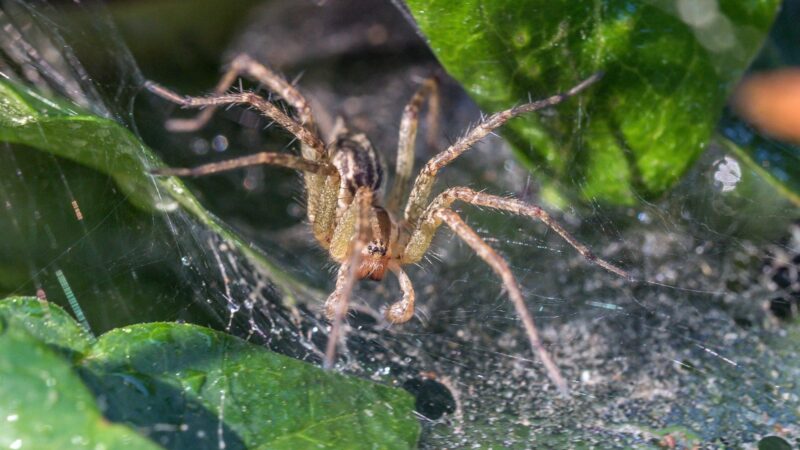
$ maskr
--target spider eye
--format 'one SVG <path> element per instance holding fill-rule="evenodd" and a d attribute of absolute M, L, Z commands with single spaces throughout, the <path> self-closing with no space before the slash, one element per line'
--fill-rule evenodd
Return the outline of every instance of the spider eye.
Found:
<path fill-rule="evenodd" d="M 385 255 L 387 251 L 387 248 L 382 244 L 383 243 L 379 241 L 376 243 L 372 243 L 368 244 L 366 248 L 369 254 L 372 255 L 378 254 Z"/>

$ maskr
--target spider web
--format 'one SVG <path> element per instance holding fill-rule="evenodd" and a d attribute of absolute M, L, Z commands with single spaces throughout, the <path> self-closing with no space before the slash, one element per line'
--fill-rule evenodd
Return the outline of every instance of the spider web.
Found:
<path fill-rule="evenodd" d="M 548 382 L 497 279 L 484 263 L 446 230 L 441 231 L 424 262 L 409 270 L 419 298 L 417 321 L 390 329 L 378 319 L 380 308 L 400 295 L 392 280 L 380 284 L 362 283 L 356 291 L 347 348 L 339 368 L 355 375 L 401 384 L 418 397 L 417 407 L 424 425 L 423 447 L 509 446 L 568 446 L 580 443 L 622 447 L 654 445 L 668 432 L 690 442 L 739 447 L 776 432 L 797 439 L 798 405 L 796 329 L 774 316 L 776 289 L 796 287 L 797 268 L 788 263 L 800 253 L 800 232 L 791 224 L 798 216 L 748 166 L 723 149 L 712 147 L 665 200 L 618 211 L 598 204 L 561 211 L 556 217 L 597 253 L 632 270 L 649 283 L 630 284 L 589 264 L 545 227 L 522 219 L 468 207 L 458 208 L 469 224 L 509 261 L 551 352 L 573 388 L 573 398 L 561 400 Z M 68 307 L 71 290 L 94 333 L 131 323 L 159 320 L 183 320 L 223 329 L 291 356 L 317 363 L 325 339 L 318 306 L 332 287 L 335 268 L 313 243 L 304 221 L 298 176 L 259 167 L 191 182 L 205 206 L 228 222 L 290 276 L 309 288 L 291 304 L 266 272 L 188 212 L 149 213 L 133 208 L 108 179 L 76 164 L 26 148 L 3 144 L 0 167 L 0 196 L 10 213 L 0 218 L 0 226 L 10 237 L 2 252 L 24 264 L 14 282 L 2 284 L 5 293 L 38 294 Z M 91 1 L 67 6 L 40 1 L 3 1 L 0 71 L 129 126 L 171 165 L 192 165 L 272 148 L 292 148 L 291 138 L 250 111 L 234 108 L 220 113 L 205 130 L 186 136 L 165 133 L 162 121 L 180 113 L 139 92 L 144 76 L 103 7 Z M 291 76 L 304 70 L 300 83 L 324 126 L 340 111 L 369 136 L 391 164 L 401 109 L 420 79 L 436 69 L 436 62 L 393 6 L 379 7 L 370 23 L 340 15 L 358 1 L 327 5 L 324 13 L 311 2 L 273 1 L 255 12 L 224 54 L 247 51 Z M 537 181 L 514 161 L 501 138 L 492 136 L 445 171 L 437 186 L 466 186 L 538 201 Z M 444 133 L 451 142 L 481 114 L 454 82 L 443 86 Z M 148 66 L 146 76 L 184 91 L 199 92 L 214 85 L 223 56 L 215 55 L 214 67 L 158 77 L 164 67 Z M 794 279 L 795 286 L 777 281 L 776 273 Z M 357 35 L 372 36 L 373 41 L 347 40 Z M 173 64 L 205 65 L 176 58 Z"/>

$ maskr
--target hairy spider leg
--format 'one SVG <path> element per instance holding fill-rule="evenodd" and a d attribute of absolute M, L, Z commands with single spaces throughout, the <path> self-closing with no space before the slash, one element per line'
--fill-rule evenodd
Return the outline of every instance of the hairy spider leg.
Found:
<path fill-rule="evenodd" d="M 434 76 L 426 79 L 412 97 L 404 109 L 401 120 L 399 133 L 395 177 L 386 205 L 388 210 L 394 212 L 399 212 L 403 206 L 408 191 L 415 158 L 414 150 L 421 107 L 427 98 L 428 111 L 426 118 L 427 133 L 426 138 L 426 145 L 431 149 L 435 149 L 438 132 L 440 109 L 439 84 L 438 78 Z"/>
<path fill-rule="evenodd" d="M 319 136 L 319 132 L 316 125 L 309 102 L 295 87 L 279 74 L 273 71 L 246 54 L 240 54 L 232 60 L 229 71 L 222 77 L 215 90 L 215 94 L 221 95 L 229 88 L 238 76 L 243 75 L 255 80 L 262 84 L 269 90 L 285 100 L 294 110 L 302 126 Z M 307 192 L 307 214 L 312 225 L 314 235 L 323 246 L 327 249 L 334 223 L 334 198 L 337 194 L 335 188 L 339 183 L 338 177 L 328 177 L 309 172 L 303 174 Z M 326 160 L 328 155 L 323 147 L 301 143 L 301 153 L 304 158 L 312 160 Z M 213 107 L 201 112 L 208 114 L 209 118 L 213 111 Z M 209 119 L 205 118 L 203 122 L 197 125 L 202 126 Z"/>
<path fill-rule="evenodd" d="M 328 161 L 325 146 L 315 130 L 310 130 L 285 114 L 276 106 L 254 93 L 248 92 L 201 97 L 182 96 L 153 82 L 147 81 L 145 86 L 148 90 L 168 100 L 185 107 L 193 107 L 216 106 L 228 104 L 244 104 L 252 106 L 265 116 L 272 119 L 300 140 L 302 156 L 308 161 Z M 321 174 L 310 171 L 303 171 L 307 194 L 307 215 L 315 237 L 323 248 L 328 248 L 335 223 L 335 216 L 339 183 L 338 173 Z"/>
<path fill-rule="evenodd" d="M 211 95 L 213 97 L 223 96 L 233 84 L 239 76 L 245 76 L 261 83 L 269 90 L 284 99 L 295 111 L 303 127 L 313 133 L 318 134 L 310 105 L 303 95 L 290 83 L 277 73 L 245 54 L 240 54 L 231 61 L 230 66 L 226 73 L 222 76 Z M 182 118 L 174 118 L 167 121 L 165 125 L 169 131 L 186 132 L 196 131 L 206 125 L 215 111 L 218 105 L 211 105 L 203 110 L 196 116 L 190 119 Z M 324 159 L 324 147 L 317 145 L 313 146 L 303 145 L 302 154 L 306 159 L 315 160 Z"/>
<path fill-rule="evenodd" d="M 326 301 L 325 306 L 326 313 L 331 321 L 331 330 L 328 336 L 324 362 L 324 367 L 329 368 L 333 367 L 335 359 L 337 345 L 340 338 L 343 321 L 348 309 L 349 300 L 352 292 L 361 258 L 363 249 L 367 243 L 369 233 L 370 211 L 372 210 L 373 192 L 365 187 L 360 187 L 356 192 L 352 203 L 348 211 L 352 211 L 353 221 L 352 228 L 342 229 L 342 233 L 349 231 L 347 251 L 337 274 L 336 287 Z"/>
<path fill-rule="evenodd" d="M 516 199 L 497 196 L 484 193 L 465 187 L 454 187 L 446 190 L 437 196 L 427 208 L 418 227 L 414 230 L 403 254 L 401 263 L 406 264 L 415 262 L 422 258 L 438 226 L 433 218 L 435 211 L 450 207 L 457 199 L 472 205 L 486 207 L 532 218 L 540 221 L 560 236 L 588 261 L 606 270 L 630 281 L 635 280 L 628 272 L 605 260 L 596 256 L 590 249 L 576 239 L 545 211 L 538 206 L 526 203 Z"/>
<path fill-rule="evenodd" d="M 523 323 L 532 348 L 544 364 L 549 377 L 562 393 L 566 393 L 567 386 L 560 372 L 547 351 L 541 344 L 532 316 L 528 311 L 512 273 L 505 261 L 470 229 L 450 208 L 453 202 L 460 200 L 469 204 L 497 209 L 540 220 L 572 246 L 587 260 L 613 273 L 629 280 L 634 279 L 628 272 L 596 256 L 584 245 L 578 241 L 547 213 L 539 207 L 518 200 L 481 193 L 465 187 L 455 187 L 447 190 L 437 196 L 429 205 L 411 236 L 401 258 L 401 264 L 410 264 L 419 261 L 427 251 L 433 237 L 443 221 L 478 253 L 500 276 Z"/>
<path fill-rule="evenodd" d="M 438 220 L 443 221 L 488 264 L 501 279 L 524 326 L 531 346 L 544 365 L 550 379 L 564 396 L 568 395 L 568 386 L 560 371 L 547 350 L 543 346 L 532 316 L 526 307 L 519 287 L 506 261 L 484 241 L 462 220 L 458 214 L 449 209 L 438 209 L 433 216 Z"/>
<path fill-rule="evenodd" d="M 296 112 L 301 124 L 310 131 L 315 132 L 317 131 L 309 103 L 299 91 L 279 74 L 245 54 L 240 54 L 231 61 L 229 68 L 216 85 L 211 96 L 223 96 L 240 76 L 245 76 L 262 84 L 269 90 L 284 99 Z M 205 126 L 213 115 L 217 106 L 213 105 L 198 113 L 194 118 L 175 118 L 167 121 L 166 126 L 170 131 L 183 132 L 195 131 Z M 318 159 L 322 157 L 322 153 L 317 152 L 316 158 L 309 155 L 302 155 L 309 159 Z M 315 152 L 322 149 L 314 148 Z"/>
<path fill-rule="evenodd" d="M 189 176 L 196 177 L 256 165 L 274 165 L 322 175 L 332 175 L 336 173 L 336 169 L 330 163 L 307 160 L 302 157 L 289 154 L 272 152 L 263 152 L 242 157 L 203 165 L 190 168 L 158 168 L 150 172 L 157 175 L 178 176 Z"/>
<path fill-rule="evenodd" d="M 394 273 L 397 278 L 403 294 L 402 299 L 390 305 L 385 312 L 385 316 L 388 321 L 393 324 L 401 324 L 407 322 L 413 317 L 414 313 L 415 294 L 412 282 L 406 273 L 396 261 L 392 261 L 389 265 L 389 269 Z"/>
<path fill-rule="evenodd" d="M 359 215 L 358 204 L 354 199 L 346 208 L 341 215 L 333 232 L 330 247 L 328 248 L 329 254 L 334 261 L 341 263 L 345 262 L 349 254 L 352 239 L 356 232 L 356 223 Z"/>
<path fill-rule="evenodd" d="M 183 96 L 176 93 L 151 81 L 147 81 L 144 86 L 154 94 L 185 107 L 199 107 L 235 104 L 243 104 L 254 107 L 265 116 L 272 119 L 300 140 L 304 144 L 317 150 L 317 154 L 324 154 L 325 148 L 324 144 L 317 134 L 307 129 L 301 124 L 288 116 L 276 106 L 253 92 L 231 93 L 206 97 Z M 314 160 L 321 159 L 315 157 L 310 159 Z"/>
<path fill-rule="evenodd" d="M 414 183 L 404 214 L 405 221 L 412 229 L 415 225 L 424 211 L 438 172 L 470 148 L 477 142 L 512 118 L 527 113 L 539 110 L 556 105 L 584 90 L 602 77 L 599 73 L 591 76 L 564 93 L 554 95 L 550 97 L 521 105 L 490 115 L 484 119 L 448 148 L 433 157 L 423 166 Z"/>

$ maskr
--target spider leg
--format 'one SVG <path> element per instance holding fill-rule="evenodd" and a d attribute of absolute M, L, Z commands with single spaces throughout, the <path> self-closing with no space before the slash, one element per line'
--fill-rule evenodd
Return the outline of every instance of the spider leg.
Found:
<path fill-rule="evenodd" d="M 305 126 L 291 118 L 273 104 L 253 92 L 233 93 L 201 97 L 182 96 L 151 81 L 147 81 L 144 86 L 155 94 L 167 100 L 185 107 L 196 107 L 215 106 L 233 104 L 244 104 L 252 106 L 265 116 L 272 119 L 300 140 L 304 144 L 314 150 L 316 156 L 308 159 L 321 159 L 325 154 L 325 145 L 315 132 L 308 130 Z"/>
<path fill-rule="evenodd" d="M 405 107 L 402 116 L 399 133 L 395 177 L 387 202 L 387 208 L 391 211 L 399 211 L 402 206 L 401 203 L 407 194 L 414 163 L 414 151 L 420 110 L 426 99 L 428 100 L 427 129 L 426 143 L 429 148 L 435 148 L 438 134 L 438 127 L 440 107 L 439 88 L 438 78 L 434 76 L 426 79 Z"/>
<path fill-rule="evenodd" d="M 484 119 L 448 148 L 431 158 L 421 170 L 414 183 L 404 215 L 406 222 L 414 228 L 424 210 L 438 171 L 446 166 L 470 148 L 477 142 L 512 118 L 527 113 L 539 110 L 556 105 L 579 93 L 600 79 L 600 73 L 591 76 L 565 92 L 543 99 L 524 104 L 490 115 Z"/>
<path fill-rule="evenodd" d="M 315 131 L 314 121 L 309 103 L 296 88 L 277 73 L 253 59 L 248 54 L 240 54 L 231 61 L 229 68 L 219 81 L 215 87 L 212 96 L 221 96 L 232 86 L 238 77 L 245 76 L 255 80 L 267 87 L 268 90 L 277 94 L 296 110 L 297 115 L 303 125 L 310 130 Z M 192 119 L 170 119 L 166 125 L 170 131 L 186 132 L 195 131 L 205 126 L 213 115 L 216 105 L 205 109 Z"/>
<path fill-rule="evenodd" d="M 180 105 L 187 107 L 217 106 L 227 104 L 249 104 L 266 116 L 274 120 L 301 141 L 301 154 L 306 161 L 328 161 L 324 144 L 315 131 L 289 117 L 276 106 L 256 94 L 248 92 L 232 94 L 222 94 L 209 97 L 185 97 L 149 81 L 144 86 L 155 94 Z M 312 171 L 303 171 L 307 195 L 307 215 L 315 237 L 323 248 L 328 248 L 334 226 L 339 184 L 338 173 L 319 174 Z M 287 84 L 282 93 L 287 99 L 294 99 L 292 104 L 298 109 L 301 118 L 312 126 L 309 109 L 299 93 L 284 81 L 278 82 L 273 80 L 273 84 Z M 269 69 L 261 66 L 264 71 Z"/>
<path fill-rule="evenodd" d="M 635 281 L 630 273 L 605 260 L 598 257 L 587 247 L 576 239 L 545 211 L 538 206 L 529 204 L 516 199 L 506 198 L 475 191 L 465 187 L 454 187 L 443 192 L 434 199 L 424 215 L 419 227 L 414 231 L 403 255 L 403 264 L 415 262 L 423 256 L 430 243 L 433 233 L 438 226 L 434 215 L 437 210 L 450 207 L 454 201 L 460 200 L 470 204 L 505 211 L 539 220 L 559 235 L 582 255 L 588 261 L 604 269 L 630 281 Z"/>
<path fill-rule="evenodd" d="M 543 345 L 539 336 L 533 317 L 527 309 L 520 289 L 506 261 L 491 247 L 477 235 L 475 231 L 464 222 L 458 214 L 447 208 L 437 210 L 432 214 L 436 220 L 443 221 L 488 264 L 501 279 L 508 294 L 525 329 L 530 345 L 545 367 L 548 376 L 562 394 L 566 396 L 568 392 L 568 386 L 560 371 L 547 350 Z"/>
<path fill-rule="evenodd" d="M 391 262 L 388 268 L 397 276 L 403 295 L 402 299 L 395 303 L 389 306 L 385 313 L 386 319 L 393 324 L 399 324 L 407 322 L 413 317 L 414 313 L 415 294 L 413 286 L 408 276 L 397 262 Z"/>
<path fill-rule="evenodd" d="M 327 163 L 308 160 L 298 156 L 283 153 L 265 152 L 232 159 L 203 165 L 191 168 L 161 168 L 152 170 L 151 173 L 157 175 L 180 176 L 191 176 L 196 177 L 215 173 L 222 172 L 244 167 L 263 164 L 285 167 L 305 172 L 330 175 L 336 172 L 335 168 L 331 165 Z"/>
<path fill-rule="evenodd" d="M 373 197 L 372 191 L 362 187 L 356 192 L 353 204 L 356 211 L 354 232 L 351 236 L 347 255 L 337 274 L 336 287 L 325 302 L 325 308 L 326 314 L 332 323 L 325 354 L 324 367 L 330 368 L 334 365 L 337 344 L 342 333 L 342 323 L 347 312 L 349 301 L 356 279 L 356 274 L 360 262 L 363 249 L 366 245 L 369 234 L 369 218 Z"/>
<path fill-rule="evenodd" d="M 232 60 L 229 69 L 215 88 L 214 95 L 223 95 L 240 75 L 253 79 L 264 85 L 269 91 L 275 93 L 284 100 L 294 109 L 301 126 L 318 138 L 312 145 L 301 139 L 301 154 L 305 159 L 318 161 L 327 159 L 324 147 L 320 145 L 319 135 L 309 102 L 294 86 L 279 74 L 245 54 L 240 54 Z M 316 237 L 323 247 L 327 247 L 333 226 L 337 192 L 339 181 L 338 177 L 328 177 L 306 171 L 303 175 L 308 196 L 307 201 L 307 213 Z M 209 120 L 215 108 L 211 106 L 200 113 L 194 121 L 190 120 L 173 119 L 174 125 L 190 125 L 194 127 L 187 130 L 199 128 Z"/>
<path fill-rule="evenodd" d="M 587 260 L 609 271 L 632 281 L 632 276 L 626 271 L 596 256 L 584 245 L 578 241 L 547 213 L 540 208 L 517 200 L 481 193 L 465 187 L 455 187 L 445 191 L 434 199 L 423 214 L 401 254 L 400 264 L 409 264 L 418 262 L 429 248 L 432 238 L 443 221 L 482 258 L 488 263 L 501 278 L 522 321 L 532 347 L 544 364 L 550 378 L 562 392 L 566 392 L 567 386 L 557 367 L 547 351 L 542 346 L 532 317 L 525 307 L 519 288 L 506 262 L 467 225 L 456 213 L 449 209 L 453 202 L 460 200 L 470 204 L 506 211 L 540 220 L 557 233 L 578 251 Z"/>
<path fill-rule="evenodd" d="M 341 263 L 346 262 L 347 258 L 350 253 L 352 244 L 353 236 L 357 235 L 358 221 L 362 213 L 360 203 L 354 199 L 342 213 L 337 221 L 333 231 L 328 249 L 329 254 L 334 261 Z M 371 219 L 368 212 L 367 218 L 368 228 L 370 225 Z"/>

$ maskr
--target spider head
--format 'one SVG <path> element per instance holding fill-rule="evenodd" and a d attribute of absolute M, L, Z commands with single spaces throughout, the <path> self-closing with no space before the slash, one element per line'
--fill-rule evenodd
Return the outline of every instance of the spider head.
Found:
<path fill-rule="evenodd" d="M 383 279 L 388 264 L 390 259 L 390 250 L 391 244 L 396 238 L 396 228 L 388 212 L 384 209 L 378 206 L 373 206 L 373 210 L 371 228 L 371 234 L 370 239 L 364 247 L 362 253 L 361 261 L 357 275 L 359 279 L 368 278 L 375 281 L 379 281 Z"/>
<path fill-rule="evenodd" d="M 389 260 L 387 243 L 382 240 L 372 240 L 366 246 L 363 251 L 360 265 L 357 276 L 361 279 L 368 278 L 375 281 L 379 281 L 383 279 Z"/>

